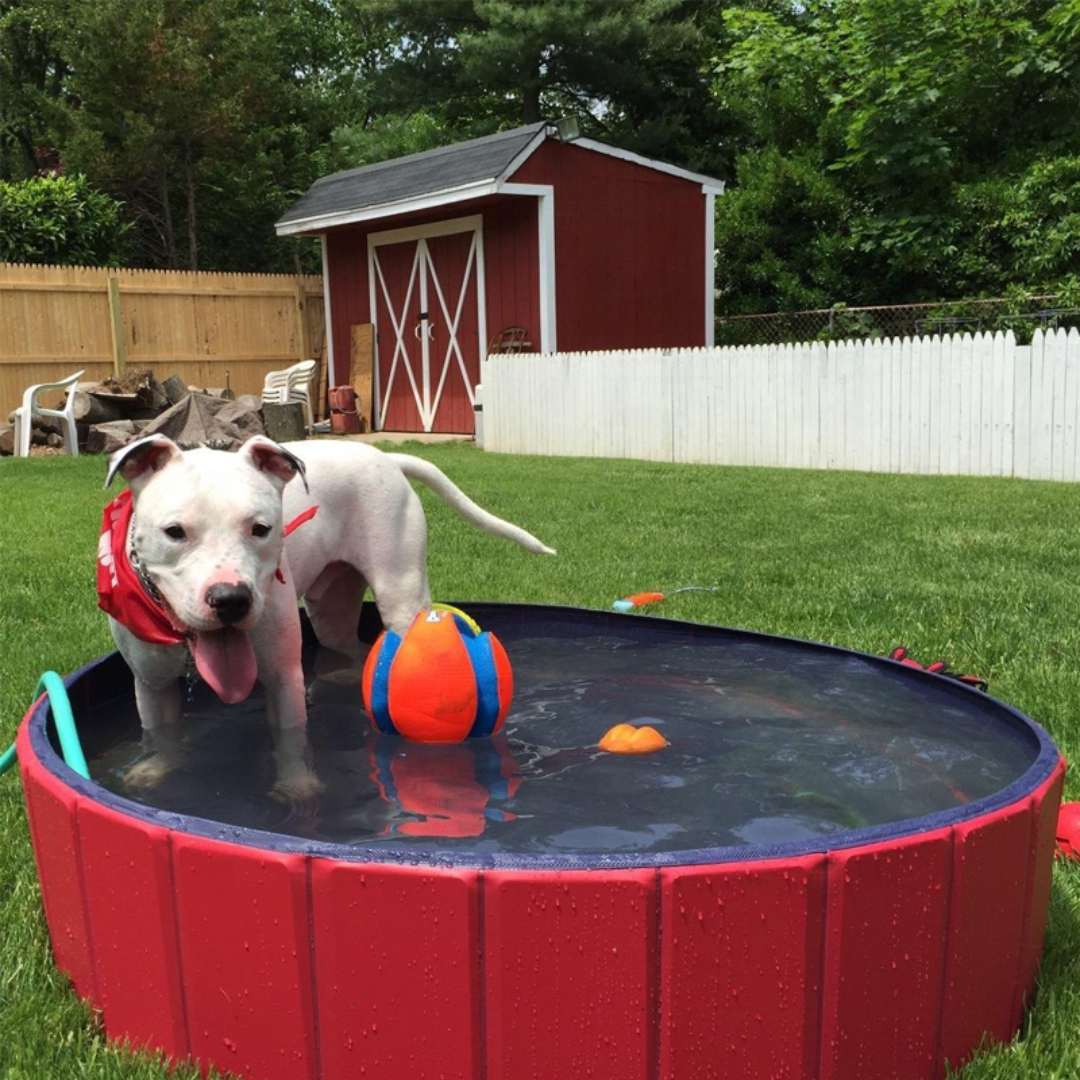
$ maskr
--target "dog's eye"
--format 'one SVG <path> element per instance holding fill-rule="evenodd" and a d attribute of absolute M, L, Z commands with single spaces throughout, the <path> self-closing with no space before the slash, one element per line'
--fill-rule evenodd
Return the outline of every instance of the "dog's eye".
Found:
<path fill-rule="evenodd" d="M 271 531 L 271 527 L 268 525 L 259 523 L 252 526 L 251 532 L 254 537 L 263 538 L 269 535 Z"/>
<path fill-rule="evenodd" d="M 183 528 L 178 525 L 172 525 L 163 530 L 169 538 L 178 541 L 186 539 L 186 534 Z"/>

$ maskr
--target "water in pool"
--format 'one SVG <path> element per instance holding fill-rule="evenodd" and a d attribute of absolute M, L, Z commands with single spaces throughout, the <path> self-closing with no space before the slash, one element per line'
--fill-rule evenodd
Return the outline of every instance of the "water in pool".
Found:
<path fill-rule="evenodd" d="M 197 686 L 186 709 L 187 764 L 150 792 L 127 792 L 122 774 L 141 754 L 133 700 L 109 706 L 108 744 L 92 749 L 91 774 L 108 788 L 159 808 L 238 825 L 333 842 L 453 851 L 574 854 L 666 852 L 716 846 L 765 845 L 808 840 L 841 830 L 884 824 L 947 809 L 993 794 L 1023 774 L 1038 752 L 1033 740 L 984 698 L 850 656 L 779 641 L 675 629 L 643 634 L 640 620 L 625 617 L 591 628 L 557 622 L 536 627 L 521 619 L 493 626 L 509 652 L 517 681 L 514 704 L 503 735 L 452 746 L 425 746 L 374 733 L 362 709 L 358 686 L 315 676 L 318 663 L 309 663 L 309 725 L 317 772 L 327 787 L 316 808 L 300 815 L 267 796 L 273 777 L 269 735 L 259 692 L 241 706 L 223 706 L 204 686 Z M 609 727 L 620 722 L 654 725 L 671 745 L 653 755 L 628 757 L 601 753 L 595 744 Z"/>

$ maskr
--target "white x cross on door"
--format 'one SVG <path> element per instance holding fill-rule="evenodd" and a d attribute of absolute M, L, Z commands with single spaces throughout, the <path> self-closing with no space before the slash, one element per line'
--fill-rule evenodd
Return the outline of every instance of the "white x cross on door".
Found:
<path fill-rule="evenodd" d="M 481 347 L 485 339 L 481 218 L 477 217 L 372 235 L 368 239 L 371 309 L 376 331 L 376 425 L 382 430 L 472 433 L 474 389 L 480 378 Z"/>

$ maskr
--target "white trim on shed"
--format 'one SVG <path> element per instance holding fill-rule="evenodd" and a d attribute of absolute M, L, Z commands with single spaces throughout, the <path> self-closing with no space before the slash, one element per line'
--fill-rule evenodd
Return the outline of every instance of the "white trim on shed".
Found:
<path fill-rule="evenodd" d="M 715 193 L 707 190 L 705 196 L 705 347 L 713 347 L 715 342 L 715 282 L 716 260 L 715 237 Z"/>
<path fill-rule="evenodd" d="M 317 228 L 328 228 L 406 214 L 483 197 L 495 193 L 497 189 L 497 182 L 492 179 L 418 197 L 330 214 L 292 221 L 275 226 L 279 236 L 284 236 L 308 233 Z"/>
<path fill-rule="evenodd" d="M 538 201 L 539 300 L 540 314 L 540 353 L 552 353 L 557 351 L 557 324 L 556 291 L 554 187 L 550 185 L 504 183 L 499 186 L 499 193 L 536 197 Z"/>
<path fill-rule="evenodd" d="M 593 151 L 636 164 L 642 167 L 672 175 L 690 181 L 700 183 L 703 191 L 718 194 L 723 194 L 725 186 L 723 182 L 704 175 L 695 173 L 667 163 L 644 157 L 633 152 L 585 138 L 578 138 L 568 143 L 568 145 L 580 146 Z"/>
<path fill-rule="evenodd" d="M 334 363 L 333 336 L 333 325 L 331 315 L 331 307 L 328 247 L 327 237 L 324 232 L 320 237 L 321 261 L 323 284 L 324 314 L 324 343 L 327 359 L 328 383 L 333 379 L 332 385 L 338 385 L 338 378 Z"/>
<path fill-rule="evenodd" d="M 318 215 L 277 224 L 275 228 L 278 236 L 300 235 L 320 229 L 334 227 L 425 210 L 494 194 L 501 190 L 508 194 L 515 194 L 514 187 L 525 189 L 535 185 L 511 185 L 507 183 L 516 172 L 551 135 L 550 128 L 540 129 L 524 149 L 497 175 L 467 184 L 401 200 Z M 703 193 L 717 195 L 724 193 L 725 184 L 721 181 L 587 138 L 578 138 L 565 143 L 632 163 L 642 167 L 701 184 Z"/>

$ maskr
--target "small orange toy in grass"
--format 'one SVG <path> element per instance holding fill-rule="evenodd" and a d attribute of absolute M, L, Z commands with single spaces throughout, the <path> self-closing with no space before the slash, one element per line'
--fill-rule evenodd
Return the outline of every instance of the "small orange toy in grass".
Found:
<path fill-rule="evenodd" d="M 613 726 L 598 743 L 600 749 L 607 752 L 623 754 L 643 754 L 655 752 L 668 746 L 668 741 L 652 726 L 635 727 L 627 722 Z"/>

